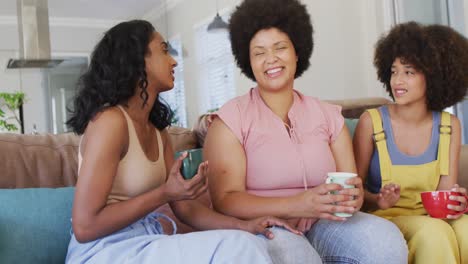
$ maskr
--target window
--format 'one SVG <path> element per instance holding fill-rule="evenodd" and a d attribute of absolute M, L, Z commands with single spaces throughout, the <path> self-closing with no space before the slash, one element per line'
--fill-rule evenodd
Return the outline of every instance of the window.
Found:
<path fill-rule="evenodd" d="M 168 104 L 174 113 L 174 117 L 171 123 L 174 125 L 185 127 L 187 126 L 187 119 L 186 106 L 184 82 L 183 63 L 182 45 L 180 37 L 177 37 L 169 40 L 171 46 L 177 53 L 177 55 L 172 55 L 177 62 L 177 66 L 174 70 L 175 72 L 174 76 L 175 76 L 174 88 L 172 90 L 165 92 L 160 95 L 164 101 Z"/>
<path fill-rule="evenodd" d="M 197 63 L 199 71 L 199 84 L 202 101 L 201 104 L 201 110 L 204 112 L 220 108 L 225 102 L 234 97 L 236 93 L 234 81 L 234 59 L 232 54 L 228 31 L 224 30 L 216 32 L 208 32 L 206 28 L 211 20 L 207 23 L 205 23 L 195 29 L 196 39 L 196 49 Z M 223 16 L 223 20 L 228 21 L 227 17 Z"/>

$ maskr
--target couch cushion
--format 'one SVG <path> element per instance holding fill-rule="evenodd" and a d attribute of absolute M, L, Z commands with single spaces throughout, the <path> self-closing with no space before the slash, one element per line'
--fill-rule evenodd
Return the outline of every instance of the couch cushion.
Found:
<path fill-rule="evenodd" d="M 461 150 L 459 161 L 459 170 L 458 175 L 459 177 L 458 182 L 462 187 L 467 188 L 468 188 L 468 144 L 466 145 L 462 145 Z"/>
<path fill-rule="evenodd" d="M 350 132 L 351 137 L 355 136 L 354 135 L 355 129 L 359 120 L 360 119 L 357 119 L 345 118 L 345 123 L 347 126 Z"/>
<path fill-rule="evenodd" d="M 367 109 L 376 108 L 386 104 L 393 103 L 389 99 L 381 97 L 370 97 L 368 98 L 345 99 L 341 100 L 326 100 L 327 102 L 338 105 L 342 106 L 342 115 L 346 118 L 359 118 L 362 113 Z"/>
<path fill-rule="evenodd" d="M 48 188 L 8 189 L 0 189 L 0 263 L 64 263 L 65 258 L 70 238 L 71 221 L 70 223 L 74 187 L 52 189 Z"/>
<path fill-rule="evenodd" d="M 186 128 L 174 126 L 172 126 L 167 129 L 169 135 L 174 152 L 180 151 L 183 150 L 192 149 L 198 147 L 197 140 L 192 130 Z"/>
<path fill-rule="evenodd" d="M 54 135 L 53 134 L 35 135 L 24 135 L 18 134 L 0 133 L 0 170 L 2 174 L 0 178 L 0 188 L 19 188 L 42 187 L 57 187 L 72 186 L 76 184 L 77 170 L 77 157 L 79 138 L 77 135 L 71 133 Z"/>

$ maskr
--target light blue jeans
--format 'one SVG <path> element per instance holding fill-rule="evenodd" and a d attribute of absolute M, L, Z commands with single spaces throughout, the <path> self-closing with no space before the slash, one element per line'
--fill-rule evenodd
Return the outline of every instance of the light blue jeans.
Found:
<path fill-rule="evenodd" d="M 290 232 L 280 227 L 273 227 L 269 230 L 275 235 L 273 239 L 269 240 L 259 235 L 264 238 L 263 241 L 265 241 L 269 256 L 274 264 L 318 264 L 322 263 L 321 259 L 318 253 L 317 253 L 304 235 L 298 235 Z"/>
<path fill-rule="evenodd" d="M 170 235 L 165 235 L 157 218 L 166 216 L 159 214 L 152 213 L 133 224 L 108 236 L 86 243 L 79 243 L 73 234 L 70 242 L 66 259 L 66 263 L 78 264 L 126 263 L 148 263 L 181 264 L 190 263 L 197 264 L 220 263 L 225 264 L 250 263 L 269 264 L 274 263 L 268 254 L 266 238 L 262 238 L 243 231 L 233 230 L 217 230 Z"/>
<path fill-rule="evenodd" d="M 325 220 L 319 220 L 306 235 L 313 248 L 317 251 L 324 263 L 346 263 L 361 264 L 374 263 L 397 264 L 407 264 L 408 251 L 405 239 L 396 225 L 385 219 L 369 214 L 358 212 L 344 222 L 340 222 Z"/>

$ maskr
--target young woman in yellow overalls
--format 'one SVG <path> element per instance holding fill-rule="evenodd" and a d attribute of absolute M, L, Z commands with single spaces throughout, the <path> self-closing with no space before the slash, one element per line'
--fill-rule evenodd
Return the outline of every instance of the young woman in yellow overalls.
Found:
<path fill-rule="evenodd" d="M 448 27 L 438 25 L 424 26 L 411 22 L 396 26 L 377 43 L 374 61 L 379 79 L 396 103 L 369 110 L 362 115 L 357 126 L 353 142 L 358 171 L 366 185 L 366 191 L 364 208 L 377 215 L 389 219 L 399 227 L 409 246 L 409 263 L 468 263 L 468 216 L 461 213 L 466 210 L 467 200 L 462 196 L 452 196 L 452 200 L 459 201 L 459 205 L 449 205 L 449 209 L 460 212 L 454 215 L 448 215 L 446 219 L 436 219 L 428 216 L 421 202 L 420 193 L 424 191 L 445 190 L 453 190 L 466 194 L 466 189 L 457 185 L 458 167 L 461 139 L 461 126 L 458 118 L 442 110 L 462 100 L 466 94 L 468 85 L 468 40 Z"/>

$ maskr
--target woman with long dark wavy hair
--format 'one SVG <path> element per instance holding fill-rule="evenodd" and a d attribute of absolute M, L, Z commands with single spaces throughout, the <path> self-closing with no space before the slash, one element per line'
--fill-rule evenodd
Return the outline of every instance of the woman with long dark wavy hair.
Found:
<path fill-rule="evenodd" d="M 165 128 L 170 124 L 171 110 L 159 100 L 159 93 L 170 90 L 174 85 L 174 68 L 178 65 L 168 52 L 168 45 L 150 23 L 142 20 L 134 20 L 118 24 L 105 33 L 93 52 L 89 69 L 81 78 L 79 92 L 75 100 L 74 111 L 68 123 L 76 133 L 82 135 L 79 151 L 79 170 L 72 214 L 73 233 L 68 250 L 66 263 L 145 263 L 149 262 L 168 263 L 232 263 L 271 263 L 265 239 L 240 230 L 218 230 L 171 236 L 164 233 L 158 219 L 165 216 L 152 211 L 168 202 L 179 219 L 198 230 L 217 229 L 237 229 L 263 234 L 269 238 L 274 236 L 266 227 L 273 225 L 283 226 L 293 231 L 287 224 L 275 218 L 268 217 L 245 221 L 216 213 L 196 200 L 207 188 L 206 174 L 208 169 L 207 160 L 200 165 L 196 176 L 190 180 L 184 180 L 180 173 L 181 160 L 187 156 L 184 154 L 174 162 L 172 146 Z"/>

